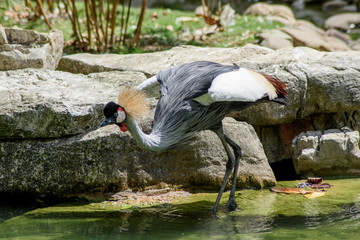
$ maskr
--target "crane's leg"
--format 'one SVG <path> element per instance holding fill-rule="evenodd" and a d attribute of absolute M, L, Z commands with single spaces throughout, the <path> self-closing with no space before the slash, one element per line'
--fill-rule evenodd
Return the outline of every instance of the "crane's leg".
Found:
<path fill-rule="evenodd" d="M 233 174 L 232 185 L 230 193 L 229 200 L 227 204 L 229 211 L 232 211 L 236 209 L 237 207 L 237 205 L 235 199 L 236 184 L 237 180 L 237 175 L 239 167 L 239 162 L 241 155 L 241 149 L 239 145 L 238 145 L 227 136 L 225 135 L 224 134 L 226 142 L 233 148 L 233 149 L 235 157 L 235 164 Z"/>
<path fill-rule="evenodd" d="M 221 141 L 223 145 L 228 157 L 228 161 L 226 165 L 226 169 L 222 184 L 218 195 L 214 206 L 212 211 L 213 211 L 214 214 L 216 214 L 217 208 L 225 188 L 230 175 L 233 169 L 235 164 L 235 160 L 227 143 L 226 138 L 223 132 L 222 126 L 221 126 L 218 128 L 212 130 L 217 134 Z"/>

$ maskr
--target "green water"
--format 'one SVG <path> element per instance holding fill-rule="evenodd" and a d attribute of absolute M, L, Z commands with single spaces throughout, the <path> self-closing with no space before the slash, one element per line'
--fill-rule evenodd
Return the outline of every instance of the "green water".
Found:
<path fill-rule="evenodd" d="M 221 219 L 217 219 L 209 212 L 216 197 L 216 193 L 199 193 L 179 199 L 170 203 L 138 206 L 127 206 L 114 202 L 84 203 L 69 203 L 27 211 L 23 209 L 0 207 L 1 215 L 5 221 L 0 222 L 0 239 L 127 239 L 316 239 L 359 239 L 360 233 L 360 178 L 328 180 L 326 181 L 334 185 L 324 196 L 314 199 L 308 199 L 301 195 L 272 193 L 268 190 L 246 190 L 238 191 L 236 197 L 239 207 L 239 211 L 228 213 L 224 207 L 228 193 L 224 195 L 219 212 Z M 292 182 L 279 182 L 277 186 L 296 186 L 300 181 Z"/>

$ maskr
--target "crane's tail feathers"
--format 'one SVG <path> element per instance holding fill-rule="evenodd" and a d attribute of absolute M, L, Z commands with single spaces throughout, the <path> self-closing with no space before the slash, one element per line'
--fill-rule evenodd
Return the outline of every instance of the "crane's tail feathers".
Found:
<path fill-rule="evenodd" d="M 279 80 L 269 75 L 262 73 L 261 73 L 274 87 L 276 91 L 277 97 L 270 100 L 281 104 L 288 105 L 289 103 L 289 99 L 285 96 L 287 96 L 287 93 L 286 88 L 287 88 L 286 84 Z"/>
<path fill-rule="evenodd" d="M 279 98 L 281 96 L 286 96 L 287 94 L 286 88 L 287 88 L 286 84 L 279 80 L 269 75 L 262 73 L 261 73 L 274 87 Z"/>
<path fill-rule="evenodd" d="M 125 86 L 121 91 L 119 94 L 118 99 L 118 104 L 124 108 L 127 114 L 128 114 L 133 117 L 138 119 L 143 117 L 146 116 L 149 110 L 149 104 L 146 98 L 147 96 L 145 92 L 141 91 L 129 86 Z"/>

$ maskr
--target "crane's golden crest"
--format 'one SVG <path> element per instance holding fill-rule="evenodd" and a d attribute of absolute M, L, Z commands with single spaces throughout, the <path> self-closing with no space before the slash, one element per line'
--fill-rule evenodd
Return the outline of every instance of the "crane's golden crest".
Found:
<path fill-rule="evenodd" d="M 138 119 L 144 117 L 148 113 L 149 109 L 149 105 L 144 92 L 137 90 L 132 87 L 128 86 L 127 86 L 123 88 L 119 94 L 118 99 L 118 104 L 124 108 L 127 114 L 128 114 L 133 117 Z"/>

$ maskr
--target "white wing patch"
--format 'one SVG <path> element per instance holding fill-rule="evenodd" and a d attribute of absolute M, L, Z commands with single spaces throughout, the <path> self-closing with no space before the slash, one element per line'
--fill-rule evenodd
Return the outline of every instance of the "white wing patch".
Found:
<path fill-rule="evenodd" d="M 234 71 L 221 74 L 214 79 L 207 93 L 195 99 L 195 100 L 204 105 L 209 105 L 214 102 L 223 101 L 254 102 L 264 97 L 264 95 L 268 95 L 270 100 L 277 97 L 276 90 L 272 84 L 261 74 L 253 71 L 242 68 L 241 67 L 238 71 Z"/>

